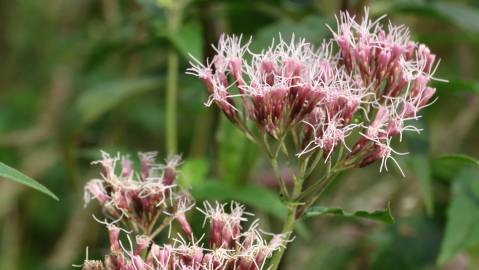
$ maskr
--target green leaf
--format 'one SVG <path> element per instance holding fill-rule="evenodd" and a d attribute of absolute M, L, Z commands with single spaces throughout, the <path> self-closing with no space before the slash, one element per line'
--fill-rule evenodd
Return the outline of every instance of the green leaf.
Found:
<path fill-rule="evenodd" d="M 193 159 L 188 159 L 184 161 L 180 168 L 178 175 L 178 181 L 181 186 L 185 187 L 200 186 L 206 181 L 206 177 L 208 173 L 209 169 L 209 161 L 205 158 L 195 158 Z"/>
<path fill-rule="evenodd" d="M 55 195 L 49 190 L 47 188 L 31 178 L 23 174 L 15 169 L 8 166 L 1 162 L 0 163 L 0 177 L 17 182 L 19 183 L 30 187 L 46 194 L 54 199 L 58 201 L 59 200 L 57 196 Z"/>
<path fill-rule="evenodd" d="M 456 178 L 452 186 L 452 199 L 447 212 L 447 222 L 444 237 L 438 259 L 438 263 L 441 265 L 452 259 L 458 252 L 479 247 L 479 222 L 479 171 L 467 169 L 462 171 Z"/>
<path fill-rule="evenodd" d="M 459 3 L 437 2 L 433 4 L 434 10 L 445 18 L 452 22 L 462 29 L 473 32 L 479 32 L 479 10 L 470 5 L 466 5 Z"/>
<path fill-rule="evenodd" d="M 440 91 L 447 91 L 453 93 L 461 93 L 465 92 L 468 93 L 479 94 L 479 82 L 475 81 L 471 81 L 458 79 L 449 79 L 449 82 L 447 83 L 435 81 L 432 81 L 432 86 L 436 88 Z"/>
<path fill-rule="evenodd" d="M 239 187 L 235 187 L 218 181 L 207 181 L 201 184 L 193 186 L 192 193 L 195 198 L 201 200 L 213 200 L 226 201 L 233 200 L 241 202 L 265 212 L 270 214 L 278 218 L 282 218 L 286 216 L 287 209 L 286 208 L 274 192 L 258 186 L 247 185 Z"/>
<path fill-rule="evenodd" d="M 203 56 L 202 29 L 198 23 L 190 23 L 182 26 L 176 33 L 168 34 L 169 39 L 186 59 L 190 59 L 189 53 L 190 54 L 202 62 Z"/>
<path fill-rule="evenodd" d="M 462 154 L 450 154 L 444 155 L 437 158 L 432 161 L 433 175 L 438 178 L 449 181 L 453 179 L 457 176 L 459 172 L 466 168 L 474 168 L 479 170 L 479 160 L 473 157 Z"/>
<path fill-rule="evenodd" d="M 426 212 L 430 217 L 433 213 L 434 209 L 432 187 L 431 174 L 429 162 L 427 158 L 423 155 L 413 155 L 409 157 L 417 179 L 419 183 L 424 204 L 426 209 Z"/>
<path fill-rule="evenodd" d="M 253 43 L 251 47 L 255 50 L 258 51 L 271 45 L 271 41 L 273 38 L 277 42 L 280 32 L 283 39 L 288 40 L 291 38 L 292 34 L 294 34 L 296 38 L 305 38 L 310 42 L 316 44 L 320 44 L 324 38 L 328 36 L 330 33 L 328 29 L 325 25 L 327 21 L 323 18 L 319 16 L 309 16 L 297 22 L 290 20 L 282 20 L 263 28 L 254 35 Z"/>
<path fill-rule="evenodd" d="M 250 171 L 253 167 L 256 160 L 257 152 L 257 147 L 245 137 L 242 132 L 228 121 L 223 118 L 220 122 L 220 128 L 217 136 L 219 148 L 217 165 L 219 173 L 219 177 L 222 181 L 232 185 L 239 185 L 245 182 L 248 178 Z"/>
<path fill-rule="evenodd" d="M 236 201 L 240 202 L 269 214 L 283 221 L 287 214 L 287 208 L 281 201 L 275 192 L 258 186 L 249 185 L 237 186 L 229 185 L 223 182 L 210 180 L 198 185 L 193 186 L 192 191 L 191 191 L 194 198 L 200 200 Z M 305 239 L 309 237 L 309 232 L 305 224 L 301 220 L 296 223 L 295 229 L 299 235 L 305 238 Z"/>
<path fill-rule="evenodd" d="M 310 217 L 322 215 L 336 215 L 344 217 L 361 218 L 384 222 L 390 224 L 394 224 L 394 218 L 393 218 L 389 204 L 386 208 L 382 210 L 378 210 L 371 212 L 365 211 L 347 212 L 340 208 L 331 208 L 320 206 L 315 206 L 310 208 L 305 215 L 306 217 Z"/>
<path fill-rule="evenodd" d="M 441 1 L 429 2 L 399 1 L 384 1 L 374 5 L 372 11 L 376 14 L 381 14 L 393 12 L 401 12 L 412 13 L 418 15 L 422 15 L 438 17 L 447 20 L 463 30 L 470 32 L 479 32 L 479 10 L 470 5 L 466 5 L 459 3 L 454 3 Z"/>
<path fill-rule="evenodd" d="M 79 98 L 76 103 L 75 106 L 76 111 L 80 114 L 80 122 L 83 124 L 87 124 L 93 122 L 102 115 L 112 109 L 119 104 L 134 95 L 146 92 L 158 88 L 160 84 L 160 80 L 157 78 L 143 77 L 145 78 L 127 79 L 120 79 L 100 84 L 95 86 L 91 89 L 86 90 Z"/>

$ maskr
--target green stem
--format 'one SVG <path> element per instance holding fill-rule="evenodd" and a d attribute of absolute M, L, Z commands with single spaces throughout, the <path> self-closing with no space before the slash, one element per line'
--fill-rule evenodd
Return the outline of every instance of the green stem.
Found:
<path fill-rule="evenodd" d="M 288 200 L 289 198 L 289 193 L 284 179 L 278 163 L 277 159 L 274 158 L 270 160 L 275 174 L 278 179 L 280 186 L 281 192 Z"/>
<path fill-rule="evenodd" d="M 287 217 L 283 226 L 282 233 L 285 234 L 291 233 L 293 230 L 296 222 L 296 218 L 295 218 L 298 205 L 294 204 L 293 204 L 288 207 L 288 212 Z M 277 270 L 284 254 L 286 247 L 282 247 L 281 249 L 276 252 L 271 260 L 270 267 L 269 269 L 273 270 Z M 287 244 L 286 242 L 285 245 Z"/>
<path fill-rule="evenodd" d="M 296 223 L 296 213 L 298 208 L 301 204 L 295 201 L 301 195 L 305 172 L 307 166 L 304 164 L 307 160 L 300 159 L 300 171 L 299 175 L 295 178 L 293 192 L 291 197 L 293 201 L 288 204 L 288 211 L 286 219 L 282 229 L 282 233 L 285 234 L 292 234 Z M 274 254 L 270 264 L 270 268 L 268 269 L 274 270 L 278 269 L 283 256 L 286 249 L 287 241 L 284 247 L 279 250 Z"/>
<path fill-rule="evenodd" d="M 166 91 L 165 119 L 166 129 L 166 146 L 168 154 L 173 154 L 177 153 L 177 107 L 178 85 L 178 80 L 179 56 L 174 48 L 170 48 L 167 53 L 167 68 Z M 171 36 L 175 35 L 180 27 L 182 19 L 182 11 L 187 1 L 178 1 L 172 3 L 171 6 L 167 6 L 167 28 Z"/>
<path fill-rule="evenodd" d="M 170 225 L 174 218 L 173 216 L 169 216 L 171 217 L 166 217 L 160 225 L 156 228 L 154 232 L 153 232 L 149 235 L 151 239 L 153 239 L 157 236 L 169 225 Z"/>
<path fill-rule="evenodd" d="M 177 53 L 170 49 L 167 56 L 167 69 L 168 71 L 166 85 L 166 145 L 168 154 L 173 154 L 177 152 L 177 104 L 178 72 L 178 63 L 179 61 Z"/>

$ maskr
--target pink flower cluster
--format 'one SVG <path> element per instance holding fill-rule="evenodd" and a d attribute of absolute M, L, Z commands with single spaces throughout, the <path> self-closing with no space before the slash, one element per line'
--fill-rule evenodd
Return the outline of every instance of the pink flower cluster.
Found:
<path fill-rule="evenodd" d="M 186 192 L 176 193 L 175 184 L 179 158 L 169 159 L 165 165 L 155 165 L 155 153 L 140 154 L 141 171 L 137 173 L 133 171 L 131 162 L 126 158 L 122 158 L 122 168 L 116 174 L 115 163 L 120 160 L 119 156 L 113 158 L 104 152 L 103 159 L 97 162 L 103 165 L 102 179 L 91 180 L 86 186 L 85 201 L 88 202 L 92 196 L 98 200 L 105 214 L 115 222 L 104 222 L 108 228 L 110 244 L 109 252 L 102 261 L 86 259 L 83 264 L 83 270 L 221 270 L 225 269 L 250 270 L 266 269 L 267 259 L 277 250 L 284 247 L 288 234 L 271 235 L 268 242 L 262 237 L 266 235 L 258 230 L 258 219 L 251 222 L 247 230 L 242 228 L 252 214 L 245 212 L 245 206 L 232 202 L 227 212 L 227 204 L 204 202 L 204 209 L 198 209 L 205 217 L 205 223 L 209 223 L 209 238 L 195 237 L 185 212 L 193 208 L 194 203 Z M 168 242 L 164 244 L 155 244 L 154 239 L 165 226 L 171 226 L 173 219 L 178 223 L 181 234 L 173 238 L 168 235 Z M 118 227 L 117 223 L 122 223 L 130 231 Z M 162 223 L 156 227 L 156 222 L 162 219 Z"/>
<path fill-rule="evenodd" d="M 101 179 L 95 179 L 91 180 L 86 184 L 84 200 L 86 205 L 92 199 L 96 199 L 101 205 L 105 215 L 110 218 L 131 224 L 135 230 L 147 233 L 151 232 L 157 224 L 162 213 L 168 211 L 175 214 L 174 218 L 181 219 L 185 210 L 192 207 L 188 194 L 184 192 L 178 191 L 176 184 L 176 168 L 180 162 L 180 157 L 176 156 L 167 160 L 166 164 L 155 164 L 156 152 L 139 153 L 140 165 L 141 169 L 137 172 L 133 169 L 133 162 L 127 157 L 121 157 L 118 155 L 112 158 L 108 153 L 102 152 L 103 159 L 92 163 L 95 164 L 101 164 L 103 171 L 101 174 Z M 118 162 L 121 162 L 121 169 L 116 166 Z"/>
<path fill-rule="evenodd" d="M 366 9 L 365 16 L 359 21 L 347 13 L 341 13 L 337 21 L 337 30 L 332 31 L 333 38 L 325 42 L 317 49 L 303 39 L 292 37 L 289 43 L 280 37 L 278 42 L 273 41 L 270 47 L 258 53 L 250 52 L 251 40 L 242 43 L 242 37 L 222 35 L 215 49 L 217 53 L 212 60 L 205 65 L 195 59 L 186 73 L 199 77 L 205 84 L 210 94 L 207 105 L 216 104 L 232 122 L 246 132 L 251 133 L 249 122 L 255 123 L 259 134 L 265 133 L 278 140 L 291 133 L 300 139 L 297 149 L 298 157 L 320 151 L 327 161 L 337 148 L 343 147 L 349 150 L 348 160 L 358 167 L 365 166 L 376 160 L 382 160 L 381 169 L 386 166 L 385 161 L 395 152 L 390 145 L 392 137 L 401 137 L 404 131 L 420 132 L 410 122 L 419 118 L 419 111 L 427 106 L 436 90 L 429 85 L 436 68 L 435 57 L 425 45 L 411 41 L 407 27 L 389 24 L 387 28 L 383 27 L 380 19 L 372 22 Z"/>

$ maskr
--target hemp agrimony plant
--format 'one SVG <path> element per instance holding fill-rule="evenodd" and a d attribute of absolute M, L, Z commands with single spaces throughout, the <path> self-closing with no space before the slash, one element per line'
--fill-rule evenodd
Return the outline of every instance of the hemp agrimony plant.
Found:
<path fill-rule="evenodd" d="M 295 223 L 309 208 L 338 173 L 350 169 L 364 167 L 378 160 L 381 162 L 380 171 L 388 169 L 388 161 L 392 161 L 402 171 L 394 156 L 404 154 L 393 149 L 391 143 L 394 138 L 401 142 L 404 132 L 421 132 L 413 123 L 420 118 L 420 111 L 428 105 L 435 92 L 428 84 L 433 79 L 437 67 L 436 58 L 425 45 L 410 41 L 409 30 L 404 26 L 395 26 L 390 23 L 385 28 L 381 23 L 382 17 L 372 22 L 366 9 L 364 18 L 359 21 L 346 12 L 340 14 L 335 31 L 331 29 L 333 38 L 316 49 L 305 40 L 292 36 L 290 41 L 285 41 L 281 36 L 268 47 L 260 52 L 252 52 L 249 47 L 252 41 L 243 42 L 241 36 L 222 35 L 215 49 L 217 54 L 205 64 L 194 58 L 187 73 L 198 77 L 204 82 L 210 95 L 206 105 L 215 104 L 235 126 L 265 151 L 270 160 L 279 182 L 280 192 L 288 206 L 288 215 L 284 223 L 283 233 L 292 232 Z M 289 188 L 281 172 L 280 161 L 288 166 L 293 184 Z M 285 249 L 281 249 L 274 256 L 271 267 L 276 270 Z"/>
<path fill-rule="evenodd" d="M 392 140 L 401 141 L 405 132 L 421 132 L 413 123 L 420 118 L 420 111 L 429 105 L 436 90 L 429 86 L 437 67 L 436 58 L 425 45 L 411 41 L 407 27 L 380 24 L 383 17 L 375 21 L 369 19 L 367 9 L 364 18 L 358 21 L 348 13 L 341 13 L 337 20 L 337 29 L 331 29 L 333 37 L 316 49 L 305 40 L 294 36 L 287 42 L 282 37 L 260 52 L 250 51 L 251 40 L 244 42 L 241 36 L 222 35 L 215 49 L 217 54 L 204 64 L 194 58 L 187 73 L 199 77 L 205 84 L 210 96 L 205 105 L 215 104 L 233 124 L 267 153 L 279 183 L 280 194 L 289 211 L 280 234 L 267 234 L 259 230 L 259 220 L 248 221 L 249 213 L 238 203 L 225 204 L 205 202 L 203 208 L 196 208 L 204 216 L 209 228 L 197 236 L 190 225 L 187 212 L 193 210 L 195 203 L 188 191 L 178 186 L 176 178 L 180 157 L 167 158 L 165 165 L 156 164 L 156 153 L 143 153 L 139 155 L 140 169 L 136 171 L 129 157 L 113 156 L 103 153 L 103 159 L 93 163 L 102 165 L 101 178 L 89 181 L 85 188 L 85 204 L 94 198 L 101 205 L 105 218 L 102 222 L 109 231 L 110 249 L 104 260 L 84 260 L 83 269 L 134 270 L 242 270 L 277 269 L 296 223 L 318 199 L 327 186 L 340 172 L 367 166 L 376 161 L 380 161 L 380 171 L 388 169 L 388 161 L 393 162 L 403 174 L 394 156 L 404 154 L 392 149 Z M 289 186 L 282 172 L 283 167 L 288 168 L 293 183 Z M 168 228 L 166 243 L 157 243 L 158 236 Z M 177 234 L 172 232 L 171 224 L 178 224 Z"/>

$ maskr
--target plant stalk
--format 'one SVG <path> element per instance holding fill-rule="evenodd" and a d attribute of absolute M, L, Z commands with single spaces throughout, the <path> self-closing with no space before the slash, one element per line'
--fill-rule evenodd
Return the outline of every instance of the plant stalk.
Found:
<path fill-rule="evenodd" d="M 167 68 L 166 91 L 165 117 L 166 133 L 166 145 L 167 153 L 171 155 L 177 153 L 177 104 L 178 90 L 179 58 L 178 54 L 174 48 L 170 48 L 167 53 Z M 170 4 L 172 5 L 167 7 L 167 28 L 170 35 L 175 35 L 180 27 L 182 19 L 182 10 L 187 2 L 184 1 L 178 1 Z"/>
<path fill-rule="evenodd" d="M 301 160 L 300 165 L 300 173 L 295 178 L 292 196 L 292 202 L 289 202 L 288 207 L 288 211 L 286 219 L 282 229 L 282 234 L 286 234 L 288 238 L 293 232 L 296 222 L 296 215 L 298 208 L 301 204 L 296 201 L 301 194 L 304 181 L 304 178 L 306 170 L 305 162 L 308 160 Z M 273 270 L 277 270 L 280 264 L 286 249 L 287 241 L 284 247 L 277 251 L 273 256 L 269 269 Z"/>
<path fill-rule="evenodd" d="M 166 103 L 165 107 L 166 113 L 165 112 L 166 122 L 166 146 L 168 154 L 172 155 L 177 152 L 177 116 L 178 74 L 178 63 L 179 61 L 177 53 L 172 49 L 170 49 L 167 55 L 167 69 L 168 71 L 166 85 Z"/>
<path fill-rule="evenodd" d="M 285 234 L 291 233 L 293 231 L 296 221 L 296 212 L 298 205 L 293 204 L 288 207 L 288 212 L 287 217 L 283 226 L 282 233 Z M 271 260 L 270 267 L 269 269 L 273 270 L 277 270 L 281 262 L 281 261 L 286 249 L 286 246 L 277 251 L 273 256 Z M 285 245 L 287 244 L 286 242 Z"/>

